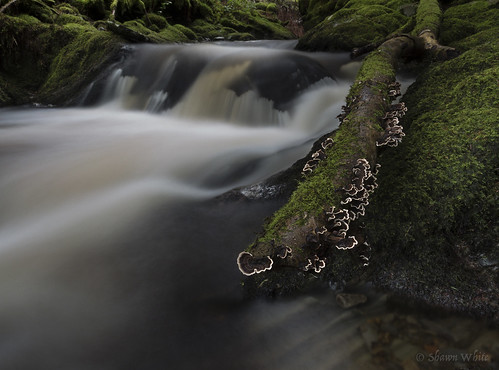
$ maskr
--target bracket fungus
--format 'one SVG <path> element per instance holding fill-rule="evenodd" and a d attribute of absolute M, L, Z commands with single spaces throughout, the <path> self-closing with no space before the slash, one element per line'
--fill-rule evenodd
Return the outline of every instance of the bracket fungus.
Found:
<path fill-rule="evenodd" d="M 325 260 L 320 259 L 316 254 L 312 259 L 308 259 L 308 263 L 303 267 L 303 270 L 306 271 L 312 270 L 316 272 L 316 273 L 320 273 L 320 272 L 325 266 L 326 265 Z"/>
<path fill-rule="evenodd" d="M 280 246 L 277 248 L 276 257 L 283 259 L 287 258 L 286 257 L 291 255 L 292 251 L 292 249 L 288 246 Z"/>
<path fill-rule="evenodd" d="M 321 160 L 327 158 L 327 154 L 323 151 L 331 147 L 334 143 L 332 138 L 327 138 L 320 144 L 322 149 L 320 149 L 315 152 L 311 155 L 311 159 L 307 161 L 302 170 L 302 175 L 306 175 L 307 173 L 311 173 L 317 166 Z"/>
<path fill-rule="evenodd" d="M 273 260 L 269 256 L 263 257 L 255 258 L 251 253 L 243 251 L 238 255 L 237 262 L 239 269 L 244 275 L 249 276 L 257 273 L 257 274 L 271 269 L 273 264 Z"/>
<path fill-rule="evenodd" d="M 362 236 L 359 243 L 357 235 L 347 235 L 354 230 L 354 234 L 360 229 L 356 224 L 352 230 L 352 223 L 365 213 L 365 208 L 369 203 L 369 195 L 377 188 L 376 175 L 380 166 L 376 165 L 373 172 L 368 160 L 364 158 L 358 158 L 352 168 L 352 175 L 350 183 L 341 189 L 346 193 L 341 201 L 342 207 L 337 209 L 333 206 L 324 211 L 323 217 L 316 218 L 312 228 L 302 229 L 303 238 L 301 242 L 296 243 L 295 239 L 289 239 L 279 246 L 274 239 L 268 244 L 263 256 L 254 257 L 250 252 L 240 252 L 237 262 L 240 270 L 244 275 L 254 275 L 272 269 L 295 267 L 305 272 L 319 273 L 325 268 L 327 259 L 331 258 L 334 250 L 351 250 L 360 245 L 359 255 L 364 268 L 369 262 L 369 255 L 363 246 L 367 244 Z M 325 155 L 324 149 L 319 149 L 312 156 L 312 160 L 317 161 Z M 333 140 L 328 138 L 322 144 L 323 148 L 333 145 Z M 295 246 L 300 249 L 296 256 L 290 256 Z"/>
<path fill-rule="evenodd" d="M 368 197 L 378 187 L 375 175 L 371 170 L 369 162 L 366 159 L 362 158 L 357 160 L 357 164 L 353 168 L 354 176 L 352 180 L 352 183 L 343 188 L 348 196 L 344 200 L 339 203 L 350 208 L 351 216 L 350 218 L 352 221 L 365 214 L 365 207 L 369 204 Z M 375 165 L 375 172 L 377 173 L 380 165 Z"/>
<path fill-rule="evenodd" d="M 358 245 L 358 241 L 356 240 L 355 236 L 349 236 L 347 237 L 342 239 L 335 243 L 336 248 L 342 250 L 352 249 L 353 248 Z"/>
<path fill-rule="evenodd" d="M 391 105 L 389 109 L 386 113 L 383 119 L 384 123 L 385 130 L 381 138 L 376 142 L 376 146 L 380 147 L 384 146 L 395 147 L 400 143 L 405 135 L 403 131 L 403 127 L 399 123 L 399 118 L 402 118 L 407 110 L 406 105 L 403 102 Z"/>
<path fill-rule="evenodd" d="M 334 143 L 333 139 L 328 137 L 328 138 L 325 139 L 321 144 L 322 149 L 325 150 L 332 146 Z"/>
<path fill-rule="evenodd" d="M 399 82 L 397 81 L 396 81 L 387 86 L 389 87 L 389 91 L 388 93 L 389 97 L 394 98 L 401 95 L 401 91 L 400 88 L 401 86 Z"/>

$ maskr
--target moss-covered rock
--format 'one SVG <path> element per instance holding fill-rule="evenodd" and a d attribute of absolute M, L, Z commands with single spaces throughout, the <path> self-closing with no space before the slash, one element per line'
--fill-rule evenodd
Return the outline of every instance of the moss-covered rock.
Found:
<path fill-rule="evenodd" d="M 484 316 L 497 320 L 499 281 L 497 274 L 485 266 L 499 262 L 499 172 L 499 127 L 498 123 L 499 109 L 497 104 L 499 72 L 499 27 L 492 27 L 488 17 L 483 23 L 472 22 L 476 30 L 482 23 L 491 27 L 459 41 L 462 36 L 442 26 L 441 30 L 455 46 L 467 51 L 457 58 L 446 62 L 432 63 L 411 87 L 404 98 L 409 110 L 402 123 L 407 134 L 401 146 L 386 150 L 380 157 L 381 168 L 378 181 L 379 185 L 367 213 L 370 239 L 374 246 L 379 264 L 378 284 L 410 297 L 435 305 Z M 460 13 L 463 8 L 470 9 L 468 20 L 483 16 L 470 10 L 486 4 L 478 2 L 463 4 L 447 10 L 447 16 Z M 493 16 L 490 8 L 486 6 L 479 8 Z M 450 39 L 451 33 L 457 39 Z"/>
<path fill-rule="evenodd" d="M 447 45 L 452 45 L 456 42 L 483 30 L 487 30 L 496 25 L 499 18 L 499 9 L 496 3 L 485 0 L 480 0 L 449 7 L 444 13 L 441 26 L 440 43 Z"/>
<path fill-rule="evenodd" d="M 401 29 L 411 19 L 402 13 L 401 8 L 404 3 L 403 1 L 395 1 L 387 2 L 379 0 L 351 0 L 342 5 L 341 1 L 325 2 L 317 2 L 313 10 L 326 8 L 330 13 L 321 13 L 324 15 L 329 14 L 319 23 L 310 28 L 300 40 L 297 48 L 307 50 L 347 50 L 384 40 L 387 36 Z"/>
<path fill-rule="evenodd" d="M 18 0 L 5 9 L 5 14 L 12 15 L 27 14 L 37 18 L 44 23 L 52 23 L 54 18 L 58 13 L 50 6 L 41 0 Z M 2 5 L 7 4 L 7 1 L 2 1 L 0 4 Z"/>
<path fill-rule="evenodd" d="M 61 31 L 68 35 L 72 40 L 61 49 L 53 60 L 46 80 L 40 89 L 39 96 L 42 101 L 58 104 L 64 103 L 68 97 L 74 96 L 97 75 L 101 68 L 120 48 L 120 39 L 111 33 L 100 31 L 90 26 L 84 26 L 72 23 L 63 26 Z"/>
<path fill-rule="evenodd" d="M 14 102 L 23 103 L 28 102 L 30 98 L 43 83 L 50 69 L 51 62 L 61 47 L 70 40 L 71 36 L 67 34 L 58 26 L 44 24 L 32 16 L 12 17 L 0 14 L 0 77 L 3 83 L 2 90 L 11 97 Z"/>
<path fill-rule="evenodd" d="M 145 15 L 142 19 L 142 21 L 147 22 L 144 24 L 150 24 L 150 26 L 156 26 L 158 30 L 161 30 L 165 28 L 169 25 L 165 18 L 161 15 L 152 13 L 153 14 L 148 14 L 147 17 Z"/>

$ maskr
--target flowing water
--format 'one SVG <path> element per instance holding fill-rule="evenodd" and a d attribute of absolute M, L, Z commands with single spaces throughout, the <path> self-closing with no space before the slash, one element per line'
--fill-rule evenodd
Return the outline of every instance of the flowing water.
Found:
<path fill-rule="evenodd" d="M 138 46 L 128 49 L 123 59 L 81 93 L 79 107 L 3 109 L 0 114 L 0 369 L 351 369 L 369 350 L 358 326 L 368 317 L 384 311 L 384 297 L 373 297 L 365 311 L 343 311 L 336 306 L 330 290 L 272 302 L 243 300 L 235 256 L 253 240 L 263 221 L 284 202 L 280 199 L 220 201 L 214 198 L 234 188 L 255 184 L 286 168 L 308 153 L 314 140 L 338 127 L 337 118 L 358 64 L 349 62 L 346 54 L 305 54 L 292 51 L 290 43 L 257 43 L 246 45 Z"/>

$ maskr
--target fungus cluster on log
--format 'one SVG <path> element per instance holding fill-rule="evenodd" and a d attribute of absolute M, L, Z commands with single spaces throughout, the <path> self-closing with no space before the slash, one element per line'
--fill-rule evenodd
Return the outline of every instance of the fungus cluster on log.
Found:
<path fill-rule="evenodd" d="M 247 252 L 240 252 L 238 259 L 238 267 L 244 275 L 251 275 L 269 270 L 274 266 L 281 266 L 296 267 L 302 271 L 319 273 L 325 268 L 327 260 L 332 255 L 332 249 L 343 250 L 353 249 L 360 244 L 355 235 L 347 235 L 351 222 L 364 215 L 365 207 L 369 204 L 368 197 L 377 188 L 376 175 L 379 165 L 375 166 L 375 172 L 371 172 L 371 166 L 366 159 L 360 158 L 352 170 L 353 174 L 351 182 L 348 186 L 343 188 L 346 198 L 341 202 L 344 208 L 337 210 L 332 207 L 324 213 L 325 224 L 317 227 L 308 232 L 305 237 L 305 242 L 300 249 L 306 253 L 306 257 L 299 261 L 293 260 L 291 247 L 285 245 L 275 246 L 273 255 L 257 258 Z M 363 252 L 360 256 L 364 267 L 368 265 L 369 260 L 368 253 Z M 332 140 L 326 139 L 326 145 L 332 145 Z M 369 247 L 365 241 L 362 245 Z"/>
<path fill-rule="evenodd" d="M 368 199 L 370 194 L 377 188 L 376 176 L 379 166 L 377 164 L 373 173 L 369 163 L 365 158 L 360 158 L 352 170 L 353 174 L 352 181 L 349 185 L 343 188 L 346 194 L 346 198 L 340 203 L 345 207 L 336 211 L 334 206 L 325 212 L 325 225 L 316 228 L 306 235 L 305 239 L 306 243 L 302 249 L 313 254 L 298 266 L 304 271 L 314 271 L 318 273 L 325 267 L 327 258 L 331 253 L 330 248 L 333 247 L 339 250 L 347 250 L 355 248 L 359 243 L 355 235 L 347 235 L 351 222 L 357 219 L 365 214 L 365 208 L 369 203 Z M 364 266 L 367 266 L 369 258 L 365 253 L 361 255 Z M 367 246 L 366 242 L 362 243 Z"/>
<path fill-rule="evenodd" d="M 407 110 L 405 103 L 402 102 L 391 105 L 383 118 L 383 126 L 385 130 L 381 138 L 376 142 L 376 146 L 380 147 L 384 146 L 395 147 L 400 143 L 405 135 L 403 131 L 403 127 L 399 124 L 399 119 L 402 118 Z M 390 96 L 394 97 L 400 94 L 400 84 L 394 89 L 390 91 Z"/>
<path fill-rule="evenodd" d="M 324 214 L 309 225 L 307 229 L 303 229 L 304 237 L 301 242 L 296 239 L 290 243 L 300 251 L 296 256 L 291 256 L 291 247 L 284 245 L 275 246 L 275 241 L 271 242 L 263 257 L 255 257 L 247 252 L 242 252 L 238 258 L 238 267 L 244 275 L 252 275 L 275 268 L 282 267 L 297 268 L 306 272 L 320 273 L 326 266 L 327 261 L 332 258 L 333 250 L 351 250 L 360 246 L 359 257 L 363 267 L 369 266 L 370 256 L 370 247 L 363 237 L 358 235 L 358 226 L 351 231 L 351 224 L 365 214 L 366 208 L 369 203 L 369 196 L 377 187 L 376 178 L 380 165 L 376 164 L 373 170 L 367 158 L 359 158 L 351 168 L 352 177 L 349 183 L 338 190 L 345 194 L 339 202 L 340 207 L 329 207 Z M 404 135 L 399 120 L 407 110 L 404 103 L 397 103 L 389 106 L 381 124 L 385 131 L 382 136 L 376 141 L 376 146 L 397 146 Z M 320 142 L 320 148 L 311 154 L 311 159 L 307 161 L 302 171 L 303 176 L 310 173 L 319 165 L 320 161 L 327 158 L 327 150 L 336 144 L 331 136 Z M 341 126 L 352 110 L 352 104 L 359 102 L 358 98 L 354 96 L 350 105 L 342 107 L 342 112 L 338 117 Z M 392 100 L 400 95 L 400 85 L 397 81 L 388 85 L 388 95 Z M 282 240 L 283 245 L 291 241 Z"/>
<path fill-rule="evenodd" d="M 283 267 L 316 273 L 331 268 L 325 276 L 348 274 L 351 269 L 340 264 L 332 264 L 333 253 L 339 250 L 353 250 L 358 253 L 363 267 L 369 264 L 371 248 L 365 240 L 363 226 L 357 219 L 363 215 L 369 202 L 368 196 L 377 186 L 376 181 L 377 165 L 371 173 L 370 164 L 374 166 L 379 149 L 398 146 L 404 135 L 399 121 L 406 111 L 404 103 L 390 105 L 400 93 L 400 85 L 394 81 L 400 61 L 425 55 L 439 59 L 449 59 L 459 54 L 454 49 L 440 46 L 437 41 L 438 26 L 441 13 L 437 0 L 421 0 L 418 5 L 415 32 L 392 35 L 382 43 L 371 44 L 364 51 L 373 51 L 365 58 L 347 97 L 347 104 L 339 115 L 340 125 L 320 147 L 314 146 L 313 153 L 302 170 L 302 175 L 307 175 L 294 191 L 288 203 L 267 222 L 266 229 L 248 248 L 254 255 L 268 260 L 274 258 L 273 269 L 270 274 Z M 296 289 L 293 282 L 285 288 L 287 273 L 273 275 L 276 279 L 257 276 L 253 277 L 257 291 L 267 294 Z M 323 162 L 330 164 L 326 171 L 314 172 L 317 166 L 322 166 Z M 378 115 L 380 109 L 387 111 L 383 118 Z M 290 256 L 285 246 L 294 250 Z M 321 191 L 313 191 L 319 183 Z M 384 132 L 380 134 L 380 124 Z M 276 257 L 277 253 L 285 258 Z M 294 276 L 292 271 L 289 276 Z"/>
<path fill-rule="evenodd" d="M 331 138 L 326 138 L 321 144 L 321 149 L 318 150 L 311 155 L 312 158 L 308 161 L 307 161 L 302 170 L 302 174 L 305 175 L 312 172 L 317 166 L 321 160 L 325 159 L 327 157 L 325 151 L 327 149 L 333 145 L 333 139 Z"/>
<path fill-rule="evenodd" d="M 321 259 L 316 255 L 315 255 L 310 259 L 309 257 L 308 262 L 303 268 L 304 271 L 314 271 L 318 274 L 325 266 L 325 259 Z"/>
<path fill-rule="evenodd" d="M 249 276 L 263 272 L 269 270 L 271 270 L 274 264 L 274 261 L 284 260 L 292 256 L 292 249 L 288 246 L 284 246 L 282 245 L 275 248 L 275 253 L 271 256 L 258 257 L 254 257 L 251 253 L 244 251 L 239 254 L 237 260 L 237 264 L 240 270 L 244 275 Z"/>

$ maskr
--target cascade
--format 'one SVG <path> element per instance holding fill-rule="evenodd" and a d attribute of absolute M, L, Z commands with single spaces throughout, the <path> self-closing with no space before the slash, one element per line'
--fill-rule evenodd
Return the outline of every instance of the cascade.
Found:
<path fill-rule="evenodd" d="M 15 364 L 20 368 L 71 368 L 76 360 L 85 368 L 102 368 L 100 348 L 109 349 L 116 356 L 108 361 L 110 369 L 122 365 L 118 349 L 123 345 L 126 350 L 122 361 L 135 361 L 134 352 L 152 350 L 150 368 L 160 368 L 167 357 L 176 358 L 188 352 L 188 346 L 171 340 L 166 333 L 178 334 L 180 343 L 195 335 L 197 345 L 203 348 L 202 333 L 193 327 L 186 330 L 185 325 L 210 321 L 207 326 L 214 329 L 216 323 L 198 310 L 207 310 L 213 297 L 222 294 L 235 301 L 240 276 L 233 262 L 240 248 L 251 239 L 263 219 L 279 205 L 274 201 L 260 205 L 229 204 L 213 208 L 205 206 L 212 198 L 234 188 L 255 184 L 286 168 L 307 154 L 314 140 L 338 127 L 337 117 L 353 77 L 347 54 L 307 54 L 291 50 L 289 44 L 256 44 L 148 45 L 130 46 L 124 58 L 82 92 L 79 107 L 0 109 L 0 292 L 0 328 L 0 343 L 8 337 L 9 347 L 0 347 L 0 369 Z M 218 344 L 224 337 L 237 338 L 228 322 L 214 339 Z M 245 312 L 232 313 L 229 320 L 247 320 Z M 243 344 L 235 350 L 234 361 L 242 352 Z M 134 342 L 133 337 L 148 338 L 142 343 Z M 309 304 L 300 300 L 298 310 Z M 254 311 L 263 316 L 262 306 Z M 165 335 L 155 331 L 158 324 Z"/>

